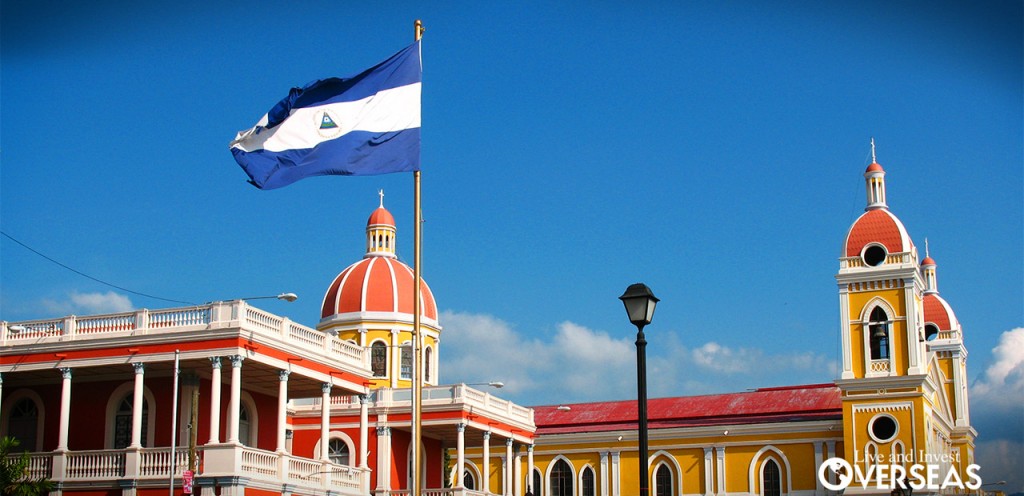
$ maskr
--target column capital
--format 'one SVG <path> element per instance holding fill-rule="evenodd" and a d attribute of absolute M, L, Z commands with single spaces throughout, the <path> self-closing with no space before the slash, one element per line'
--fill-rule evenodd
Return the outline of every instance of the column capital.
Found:
<path fill-rule="evenodd" d="M 483 440 L 485 441 L 489 441 L 491 436 L 491 431 L 484 431 L 482 434 Z"/>
<path fill-rule="evenodd" d="M 330 394 L 331 388 L 332 388 L 332 384 L 328 382 L 324 382 L 321 386 L 322 393 L 326 395 L 326 394 Z"/>
<path fill-rule="evenodd" d="M 505 441 L 506 446 L 512 446 L 514 441 L 513 440 L 510 436 L 509 438 L 506 438 L 506 443 Z"/>
<path fill-rule="evenodd" d="M 72 376 L 72 369 L 68 367 L 64 367 L 59 369 L 63 379 L 71 380 Z"/>
<path fill-rule="evenodd" d="M 464 432 L 466 428 L 466 424 L 461 422 L 457 424 L 456 425 L 457 432 L 461 432 L 460 433 Z"/>
<path fill-rule="evenodd" d="M 359 394 L 361 395 L 357 395 L 358 400 L 361 406 L 362 405 L 368 405 L 370 402 L 369 395 L 365 394 Z"/>
<path fill-rule="evenodd" d="M 380 426 L 376 427 L 376 432 L 377 436 L 390 436 L 391 434 L 391 428 L 386 426 Z"/>
<path fill-rule="evenodd" d="M 208 358 L 211 363 L 212 368 L 215 369 L 221 369 L 222 364 L 221 359 L 221 357 L 217 356 L 213 357 Z"/>
<path fill-rule="evenodd" d="M 534 450 L 534 444 L 526 444 L 528 453 L 532 453 Z"/>
<path fill-rule="evenodd" d="M 291 372 L 287 370 L 279 370 L 279 380 L 282 382 L 287 382 L 290 374 Z"/>
<path fill-rule="evenodd" d="M 133 362 L 132 364 L 134 371 L 135 374 L 143 374 L 145 369 L 145 364 L 142 362 Z"/>
<path fill-rule="evenodd" d="M 233 355 L 230 357 L 231 363 L 233 368 L 241 368 L 242 364 L 243 360 L 244 362 L 245 357 L 241 355 Z"/>

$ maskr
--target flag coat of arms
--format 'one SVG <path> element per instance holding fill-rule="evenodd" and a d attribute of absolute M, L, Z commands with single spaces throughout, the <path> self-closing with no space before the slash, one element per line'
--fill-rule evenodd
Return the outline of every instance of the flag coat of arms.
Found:
<path fill-rule="evenodd" d="M 307 177 L 323 175 L 369 175 L 415 171 L 420 169 L 420 109 L 422 72 L 420 58 L 420 42 L 418 41 L 386 60 L 356 75 L 345 78 L 329 78 L 312 82 L 301 88 L 294 88 L 252 128 L 238 133 L 230 148 L 236 160 L 250 178 L 250 182 L 260 189 L 276 189 Z"/>

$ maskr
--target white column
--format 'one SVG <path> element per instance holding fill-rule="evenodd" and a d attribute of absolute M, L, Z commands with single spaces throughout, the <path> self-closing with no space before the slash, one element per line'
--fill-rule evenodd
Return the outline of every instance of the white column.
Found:
<path fill-rule="evenodd" d="M 533 476 L 535 468 L 534 461 L 534 445 L 530 443 L 527 447 L 527 481 L 528 481 L 527 485 L 533 495 L 538 495 L 541 488 L 533 487 Z"/>
<path fill-rule="evenodd" d="M 377 448 L 378 457 L 376 473 L 377 479 L 377 485 L 376 490 L 379 492 L 390 491 L 391 457 L 391 432 L 390 427 L 382 427 L 378 426 L 376 430 L 378 447 Z"/>
<path fill-rule="evenodd" d="M 503 485 L 503 491 L 505 496 L 512 496 L 512 488 L 513 474 L 512 470 L 513 462 L 513 438 L 506 438 L 505 461 L 505 469 L 503 475 L 505 482 Z"/>
<path fill-rule="evenodd" d="M 232 368 L 231 375 L 230 394 L 228 418 L 228 436 L 227 443 L 239 444 L 239 438 L 240 395 L 241 391 L 241 368 L 244 357 L 239 355 L 234 355 L 230 357 Z"/>
<path fill-rule="evenodd" d="M 600 488 L 601 486 L 600 495 L 603 496 L 609 496 L 609 458 L 610 452 L 600 452 Z"/>
<path fill-rule="evenodd" d="M 923 323 L 919 321 L 920 315 L 918 310 L 921 308 L 917 306 L 917 289 L 915 285 L 915 278 L 911 277 L 904 280 L 904 288 L 906 311 L 906 334 L 904 342 L 909 360 L 907 375 L 923 374 L 925 372 L 921 366 L 921 351 L 924 346 L 918 339 L 918 326 L 923 327 Z M 894 330 L 894 324 L 890 324 L 890 329 Z M 893 353 L 890 345 L 890 357 Z"/>
<path fill-rule="evenodd" d="M 619 496 L 621 491 L 620 484 L 620 452 L 611 452 L 611 462 L 612 492 L 612 496 Z"/>
<path fill-rule="evenodd" d="M 135 372 L 134 380 L 132 418 L 132 430 L 130 448 L 141 448 L 142 421 L 144 398 L 143 392 L 144 388 L 144 364 L 140 362 L 132 363 Z"/>
<path fill-rule="evenodd" d="M 516 496 L 520 496 L 524 494 L 522 490 L 522 455 L 521 451 L 522 445 L 514 446 L 512 477 L 513 483 L 512 494 Z"/>
<path fill-rule="evenodd" d="M 482 463 L 481 490 L 485 493 L 490 493 L 489 482 L 490 446 L 489 444 L 491 432 L 489 431 L 483 432 L 482 455 Z"/>
<path fill-rule="evenodd" d="M 835 441 L 826 441 L 826 447 L 829 458 L 839 456 L 836 452 Z M 826 470 L 830 484 L 836 484 L 836 475 L 834 471 L 830 470 Z"/>
<path fill-rule="evenodd" d="M 286 370 L 279 370 L 279 383 L 277 421 L 277 453 L 286 453 L 286 422 L 288 395 L 288 379 L 290 372 Z"/>
<path fill-rule="evenodd" d="M 390 384 L 392 388 L 397 388 L 400 375 L 401 361 L 401 352 L 399 340 L 399 329 L 391 329 L 391 345 L 388 350 L 388 353 L 390 357 L 388 363 L 389 366 Z"/>
<path fill-rule="evenodd" d="M 717 494 L 722 495 L 726 495 L 726 490 L 725 483 L 726 479 L 725 474 L 725 465 L 724 461 L 725 455 L 725 447 L 715 447 L 716 453 L 716 458 Z"/>
<path fill-rule="evenodd" d="M 321 460 L 325 461 L 329 461 L 329 434 L 330 412 L 331 408 L 330 403 L 330 395 L 332 384 L 324 382 L 322 386 L 321 415 L 321 437 L 320 442 L 321 448 L 320 450 Z"/>
<path fill-rule="evenodd" d="M 823 442 L 819 441 L 814 443 L 815 456 L 815 460 L 814 467 L 816 468 L 821 466 L 824 460 L 823 455 Z M 824 489 L 819 477 L 815 477 L 816 489 L 816 494 L 824 494 Z"/>
<path fill-rule="evenodd" d="M 68 439 L 70 415 L 71 386 L 72 368 L 61 368 L 62 380 L 60 415 L 59 421 L 60 421 L 58 444 L 56 451 L 68 451 Z"/>
<path fill-rule="evenodd" d="M 849 284 L 839 284 L 840 315 L 841 345 L 843 367 L 841 377 L 843 379 L 850 379 L 854 378 L 852 360 L 852 343 L 850 323 L 849 292 Z"/>
<path fill-rule="evenodd" d="M 460 423 L 456 425 L 457 431 L 457 454 L 455 479 L 452 483 L 452 487 L 459 488 L 464 487 L 464 480 L 463 475 L 465 471 L 465 433 L 466 423 Z"/>
<path fill-rule="evenodd" d="M 359 448 L 360 452 L 359 465 L 360 468 L 368 468 L 368 413 L 369 399 L 367 395 L 359 395 L 360 409 L 360 427 Z"/>
<path fill-rule="evenodd" d="M 221 394 L 222 383 L 221 378 L 221 361 L 220 357 L 209 357 L 212 366 L 211 379 L 211 397 L 210 420 L 210 438 L 207 444 L 218 444 L 220 441 L 219 437 L 220 432 Z"/>
<path fill-rule="evenodd" d="M 2 404 L 2 374 L 0 374 L 0 404 Z"/>
<path fill-rule="evenodd" d="M 705 485 L 704 494 L 706 496 L 712 496 L 714 486 L 713 463 L 713 453 L 712 455 L 713 448 L 705 447 L 704 450 L 704 460 L 703 464 Z"/>

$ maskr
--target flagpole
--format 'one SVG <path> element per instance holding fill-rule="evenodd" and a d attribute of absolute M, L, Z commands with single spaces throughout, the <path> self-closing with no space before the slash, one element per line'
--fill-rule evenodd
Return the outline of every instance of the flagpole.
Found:
<path fill-rule="evenodd" d="M 420 191 L 421 177 L 420 170 L 413 171 L 414 181 L 414 287 L 413 296 L 414 300 L 413 335 L 414 366 L 412 392 L 412 439 L 413 445 L 412 456 L 413 466 L 411 496 L 418 496 L 422 495 L 421 474 L 421 463 L 422 457 L 421 444 L 422 374 L 421 308 L 421 301 L 420 297 L 422 276 L 421 271 L 421 249 L 422 235 L 421 198 Z M 421 20 L 417 19 L 414 24 L 414 40 L 420 42 L 424 28 Z"/>

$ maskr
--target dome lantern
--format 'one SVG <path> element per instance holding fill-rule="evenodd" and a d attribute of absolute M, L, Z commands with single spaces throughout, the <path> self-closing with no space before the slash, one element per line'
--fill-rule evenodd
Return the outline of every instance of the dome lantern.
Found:
<path fill-rule="evenodd" d="M 395 222 L 392 215 L 383 205 L 384 191 L 379 189 L 378 194 L 380 197 L 380 205 L 370 216 L 367 222 L 366 232 L 367 240 L 366 246 L 367 250 L 364 258 L 380 256 L 392 258 L 397 258 L 395 245 L 396 241 L 396 231 Z"/>
<path fill-rule="evenodd" d="M 871 138 L 872 162 L 865 171 L 864 176 L 866 180 L 867 200 L 867 206 L 865 210 L 887 209 L 884 175 L 885 177 L 885 172 L 881 165 L 877 163 L 875 152 L 874 138 Z"/>

